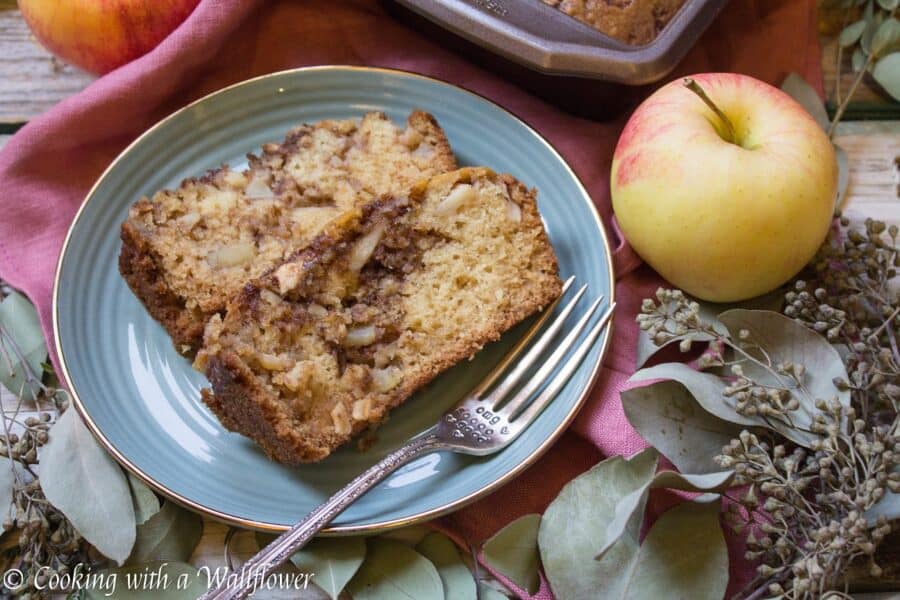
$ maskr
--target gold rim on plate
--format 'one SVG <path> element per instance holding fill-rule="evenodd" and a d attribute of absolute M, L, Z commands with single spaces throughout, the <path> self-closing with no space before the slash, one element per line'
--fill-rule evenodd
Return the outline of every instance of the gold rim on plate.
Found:
<path fill-rule="evenodd" d="M 287 530 L 289 526 L 243 518 L 208 507 L 175 492 L 146 474 L 117 449 L 106 437 L 91 417 L 71 382 L 59 333 L 59 282 L 68 246 L 76 226 L 99 186 L 136 145 L 167 122 L 198 104 L 233 89 L 267 79 L 291 74 L 325 70 L 354 72 L 361 71 L 399 75 L 450 86 L 496 107 L 523 125 L 532 136 L 558 159 L 575 182 L 586 200 L 599 231 L 608 257 L 609 303 L 614 302 L 615 284 L 610 244 L 599 214 L 581 180 L 551 143 L 522 119 L 490 99 L 454 84 L 436 78 L 397 69 L 335 65 L 325 65 L 290 69 L 267 74 L 232 84 L 193 101 L 159 121 L 135 139 L 113 160 L 87 194 L 69 228 L 63 243 L 55 272 L 52 301 L 52 319 L 55 347 L 63 377 L 75 407 L 96 439 L 119 463 L 145 483 L 171 500 L 211 518 L 244 528 L 278 532 Z M 592 365 L 589 380 L 566 416 L 558 426 L 536 449 L 517 465 L 494 481 L 475 492 L 435 508 L 406 517 L 362 525 L 339 526 L 327 527 L 320 533 L 326 535 L 348 535 L 377 533 L 434 519 L 474 502 L 501 487 L 534 463 L 560 436 L 578 413 L 595 384 L 612 336 L 612 328 L 605 333 L 603 343 L 597 362 Z"/>

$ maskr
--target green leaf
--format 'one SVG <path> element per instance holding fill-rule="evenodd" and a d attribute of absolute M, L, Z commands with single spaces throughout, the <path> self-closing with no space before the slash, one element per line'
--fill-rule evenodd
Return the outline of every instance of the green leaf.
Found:
<path fill-rule="evenodd" d="M 401 542 L 409 546 L 414 547 L 423 539 L 434 530 L 426 525 L 413 525 L 392 530 L 380 535 L 383 538 Z"/>
<path fill-rule="evenodd" d="M 655 379 L 664 379 L 676 381 L 683 385 L 706 411 L 723 420 L 740 425 L 749 426 L 755 426 L 760 424 L 760 419 L 738 414 L 734 407 L 735 401 L 731 398 L 725 397 L 723 393 L 728 384 L 722 379 L 715 375 L 698 371 L 683 363 L 665 363 L 649 368 L 643 369 L 635 373 L 628 381 L 634 382 Z"/>
<path fill-rule="evenodd" d="M 301 572 L 315 574 L 311 581 L 328 594 L 332 599 L 336 600 L 342 591 L 357 572 L 366 557 L 366 541 L 364 537 L 354 537 L 324 538 L 315 538 L 305 547 L 294 554 L 290 559 Z"/>
<path fill-rule="evenodd" d="M 93 585 L 85 587 L 85 598 L 89 600 L 194 600 L 206 592 L 208 588 L 206 578 L 198 572 L 197 568 L 181 562 L 153 562 L 91 572 Z"/>
<path fill-rule="evenodd" d="M 878 28 L 871 42 L 871 51 L 876 59 L 895 51 L 900 47 L 900 22 L 895 18 L 888 18 Z"/>
<path fill-rule="evenodd" d="M 895 52 L 883 57 L 876 63 L 872 74 L 874 78 L 895 100 L 900 101 L 900 52 Z"/>
<path fill-rule="evenodd" d="M 845 48 L 852 46 L 858 42 L 866 26 L 866 21 L 861 19 L 844 28 L 839 35 L 838 41 L 841 46 Z"/>
<path fill-rule="evenodd" d="M 835 201 L 835 208 L 840 209 L 843 204 L 849 184 L 849 158 L 846 152 L 839 146 L 835 144 L 834 148 L 836 156 L 838 168 L 838 178 L 837 193 Z"/>
<path fill-rule="evenodd" d="M 738 436 L 742 428 L 719 418 L 702 409 L 683 385 L 674 381 L 661 381 L 650 385 L 621 392 L 623 408 L 626 416 L 631 424 L 643 438 L 670 460 L 681 471 L 687 473 L 710 473 L 719 470 L 713 459 L 730 440 Z"/>
<path fill-rule="evenodd" d="M 881 13 L 876 13 L 865 17 L 867 24 L 865 30 L 864 30 L 860 39 L 860 46 L 866 54 L 872 54 L 872 45 L 875 35 L 882 23 L 883 17 Z"/>
<path fill-rule="evenodd" d="M 886 494 L 873 506 L 864 513 L 864 517 L 868 520 L 870 524 L 875 522 L 879 517 L 883 516 L 890 521 L 900 518 L 900 493 L 896 493 L 886 490 Z"/>
<path fill-rule="evenodd" d="M 798 444 L 808 447 L 818 436 L 809 432 L 814 415 L 818 412 L 814 405 L 816 398 L 828 400 L 835 397 L 846 407 L 849 403 L 849 392 L 836 390 L 831 381 L 837 377 L 847 380 L 846 371 L 839 355 L 833 346 L 817 333 L 787 317 L 772 311 L 734 309 L 723 313 L 718 317 L 728 329 L 733 341 L 739 340 L 739 331 L 745 329 L 750 333 L 750 340 L 760 345 L 770 357 L 772 365 L 785 362 L 804 365 L 806 369 L 804 386 L 808 393 L 798 390 L 794 394 L 800 402 L 800 408 L 790 413 L 793 426 L 779 419 L 737 414 L 734 400 L 724 396 L 725 380 L 712 374 L 699 372 L 681 363 L 668 363 L 639 371 L 632 376 L 631 381 L 666 379 L 677 381 L 684 385 L 704 409 L 723 420 L 746 426 L 758 426 L 772 429 Z M 789 379 L 746 359 L 742 364 L 745 374 L 763 384 L 789 385 Z M 747 348 L 746 353 L 764 363 L 763 357 L 758 351 Z"/>
<path fill-rule="evenodd" d="M 719 502 L 704 503 L 685 502 L 668 511 L 654 524 L 640 548 L 639 553 L 629 571 L 620 573 L 618 577 L 626 582 L 623 586 L 628 592 L 622 594 L 621 598 L 669 598 L 676 589 L 679 597 L 695 600 L 721 600 L 725 593 L 728 581 L 728 556 L 726 544 L 719 523 Z"/>
<path fill-rule="evenodd" d="M 900 4 L 900 0 L 877 0 L 880 7 L 884 10 L 890 12 L 897 8 Z"/>
<path fill-rule="evenodd" d="M 641 330 L 639 333 L 637 347 L 635 368 L 641 368 L 651 357 L 664 348 L 680 344 L 688 335 L 676 336 L 661 345 L 657 345 L 650 337 L 646 331 Z M 693 342 L 701 343 L 711 341 L 713 337 L 703 333 L 690 336 Z"/>
<path fill-rule="evenodd" d="M 40 456 L 40 472 L 42 488 L 48 501 L 65 515 L 83 537 L 105 556 L 121 564 L 130 554 L 135 540 L 136 530 L 135 515 L 130 489 L 123 471 L 107 452 L 98 444 L 82 422 L 74 409 L 68 409 L 49 430 L 49 440 L 42 448 Z"/>
<path fill-rule="evenodd" d="M 6 335 L 0 336 L 0 383 L 16 396 L 28 400 L 35 399 L 40 387 L 36 381 L 28 382 L 29 374 L 40 379 L 42 372 L 41 364 L 48 356 L 38 315 L 33 305 L 22 295 L 12 291 L 0 304 L 0 326 Z"/>
<path fill-rule="evenodd" d="M 405 598 L 412 600 L 442 600 L 444 596 L 441 579 L 435 566 L 420 554 L 403 543 L 392 540 L 373 538 L 368 541 L 368 551 L 364 562 L 347 586 L 349 592 L 354 600 L 396 600 Z"/>
<path fill-rule="evenodd" d="M 166 501 L 158 512 L 138 527 L 134 546 L 128 560 L 129 564 L 137 564 L 154 561 L 186 561 L 191 557 L 201 538 L 204 525 L 200 516 L 179 506 L 174 502 Z"/>
<path fill-rule="evenodd" d="M 511 522 L 486 541 L 482 550 L 483 558 L 486 564 L 503 575 L 530 594 L 536 593 L 540 587 L 539 556 L 537 541 L 541 518 L 540 514 L 527 514 Z"/>
<path fill-rule="evenodd" d="M 138 478 L 129 472 L 127 476 L 134 507 L 136 524 L 141 525 L 160 510 L 160 503 L 158 498 L 152 490 Z"/>
<path fill-rule="evenodd" d="M 646 497 L 643 493 L 638 507 L 626 524 L 625 531 L 605 553 L 603 561 L 591 560 L 606 543 L 610 523 L 622 498 L 645 485 L 652 477 L 656 467 L 657 455 L 652 451 L 644 451 L 627 460 L 618 455 L 605 460 L 568 483 L 546 510 L 540 524 L 538 539 L 540 554 L 545 574 L 556 597 L 568 599 L 586 599 L 616 597 L 621 590 L 608 584 L 616 579 L 617 573 L 629 565 L 637 551 L 637 543 Z"/>
<path fill-rule="evenodd" d="M 629 521 L 644 504 L 648 490 L 654 488 L 668 488 L 694 492 L 723 491 L 729 487 L 734 475 L 733 471 L 725 471 L 700 475 L 684 475 L 674 471 L 667 470 L 658 473 L 641 487 L 621 498 L 616 507 L 614 516 L 607 527 L 606 536 L 606 541 L 597 552 L 595 558 L 600 561 L 606 552 L 624 533 Z"/>
<path fill-rule="evenodd" d="M 856 48 L 853 53 L 851 59 L 852 70 L 857 73 L 864 68 L 866 61 L 866 55 L 860 48 Z"/>
<path fill-rule="evenodd" d="M 828 115 L 823 102 L 816 91 L 797 73 L 790 73 L 786 78 L 782 84 L 781 89 L 801 105 L 819 124 L 823 129 L 827 129 L 829 125 Z"/>
<path fill-rule="evenodd" d="M 442 582 L 444 596 L 445 600 L 477 600 L 476 584 L 473 576 L 462 560 L 456 545 L 450 538 L 439 532 L 431 532 L 414 548 L 423 556 L 432 562 L 437 569 Z"/>
<path fill-rule="evenodd" d="M 729 330 L 733 339 L 740 345 L 739 332 L 745 329 L 750 335 L 749 341 L 761 347 L 773 365 L 788 362 L 805 366 L 806 370 L 802 383 L 803 389 L 791 389 L 792 393 L 800 402 L 800 408 L 789 415 L 795 426 L 791 427 L 776 425 L 775 429 L 790 439 L 806 446 L 814 437 L 798 430 L 809 430 L 818 411 L 814 404 L 817 399 L 831 400 L 834 396 L 846 408 L 850 402 L 850 392 L 837 390 L 832 381 L 837 378 L 848 380 L 846 369 L 839 353 L 825 338 L 809 328 L 781 314 L 770 311 L 730 310 L 720 315 L 720 319 Z M 744 350 L 760 362 L 745 361 L 742 365 L 746 374 L 757 382 L 787 386 L 792 382 L 786 376 L 774 374 L 772 369 L 761 366 L 767 360 L 761 351 L 747 346 Z"/>
<path fill-rule="evenodd" d="M 480 583 L 478 587 L 478 600 L 509 600 L 507 596 L 492 588 L 484 583 Z"/>
<path fill-rule="evenodd" d="M 727 550 L 718 520 L 719 505 L 718 496 L 702 497 L 703 502 L 687 502 L 665 513 L 652 528 L 642 546 L 637 542 L 644 509 L 632 513 L 623 536 L 597 561 L 584 561 L 584 555 L 595 555 L 602 522 L 610 517 L 609 506 L 602 501 L 602 488 L 615 483 L 608 469 L 600 469 L 605 462 L 569 483 L 548 508 L 541 523 L 539 545 L 546 575 L 556 597 L 577 600 L 599 598 L 618 600 L 633 598 L 668 598 L 676 590 L 679 597 L 703 600 L 721 600 L 728 578 Z M 713 478 L 703 477 L 709 484 Z"/>
<path fill-rule="evenodd" d="M 13 503 L 13 490 L 16 479 L 14 469 L 18 470 L 17 463 L 5 458 L 0 458 L 0 524 L 10 515 L 10 509 Z"/>

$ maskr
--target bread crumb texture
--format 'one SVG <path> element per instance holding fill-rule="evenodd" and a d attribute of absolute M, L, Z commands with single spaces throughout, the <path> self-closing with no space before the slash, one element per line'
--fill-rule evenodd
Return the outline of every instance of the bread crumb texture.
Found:
<path fill-rule="evenodd" d="M 121 231 L 120 272 L 153 317 L 162 323 L 179 349 L 189 355 L 198 347 L 207 319 L 224 309 L 227 302 L 250 280 L 258 277 L 313 239 L 334 218 L 381 195 L 405 192 L 418 180 L 456 169 L 456 162 L 443 131 L 431 114 L 414 110 L 403 129 L 395 125 L 381 112 L 368 113 L 360 120 L 327 120 L 293 129 L 281 144 L 265 144 L 259 155 L 248 155 L 249 168 L 239 172 L 224 166 L 198 178 L 187 179 L 175 190 L 164 190 L 133 204 Z"/>
<path fill-rule="evenodd" d="M 482 346 L 556 298 L 561 290 L 556 259 L 537 210 L 534 193 L 510 176 L 497 174 L 485 168 L 467 168 L 431 178 L 413 187 L 409 194 L 389 194 L 369 201 L 335 219 L 310 245 L 245 286 L 229 305 L 224 317 L 211 318 L 195 366 L 206 373 L 213 389 L 202 392 L 205 401 L 226 427 L 255 439 L 272 458 L 289 464 L 321 460 L 355 435 L 381 422 L 389 411 L 450 366 L 476 353 Z"/>
<path fill-rule="evenodd" d="M 546 4 L 551 5 L 591 27 L 629 45 L 644 45 L 653 41 L 671 20 L 686 0 L 543 0 Z"/>

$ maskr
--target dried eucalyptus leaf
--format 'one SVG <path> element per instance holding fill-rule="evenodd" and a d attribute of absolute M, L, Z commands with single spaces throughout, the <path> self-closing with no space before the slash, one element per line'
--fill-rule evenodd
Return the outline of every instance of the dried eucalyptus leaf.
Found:
<path fill-rule="evenodd" d="M 379 536 L 383 538 L 401 542 L 409 546 L 414 547 L 420 542 L 429 534 L 435 530 L 425 525 L 413 525 L 389 531 Z"/>
<path fill-rule="evenodd" d="M 160 510 L 160 504 L 159 499 L 151 489 L 133 474 L 128 473 L 127 476 L 134 506 L 136 524 L 141 525 Z"/>
<path fill-rule="evenodd" d="M 839 353 L 825 338 L 809 328 L 784 315 L 770 311 L 732 310 L 720 315 L 720 320 L 728 327 L 733 339 L 737 341 L 740 330 L 749 332 L 751 342 L 761 347 L 773 365 L 789 362 L 806 368 L 801 390 L 790 390 L 800 403 L 799 409 L 789 413 L 795 427 L 775 427 L 778 431 L 790 439 L 806 446 L 815 437 L 802 431 L 810 429 L 814 415 L 820 412 L 814 407 L 817 399 L 830 400 L 836 397 L 845 408 L 850 405 L 850 391 L 839 391 L 832 382 L 836 379 L 848 380 L 846 369 Z M 761 351 L 748 348 L 747 353 L 759 362 L 746 361 L 742 364 L 745 373 L 756 381 L 766 384 L 787 385 L 790 381 L 787 377 L 775 374 L 771 368 L 764 367 L 766 358 Z"/>
<path fill-rule="evenodd" d="M 900 47 L 900 21 L 893 17 L 885 20 L 878 28 L 871 42 L 871 51 L 876 59 L 895 51 Z"/>
<path fill-rule="evenodd" d="M 684 386 L 675 381 L 659 381 L 651 385 L 622 392 L 623 407 L 626 417 L 639 434 L 668 459 L 681 471 L 687 473 L 712 473 L 719 469 L 713 459 L 730 440 L 737 437 L 742 428 L 719 418 L 702 409 Z"/>
<path fill-rule="evenodd" d="M 864 52 L 859 48 L 854 50 L 851 59 L 852 70 L 855 72 L 858 72 L 864 68 L 866 61 L 866 56 Z"/>
<path fill-rule="evenodd" d="M 208 591 L 206 578 L 193 566 L 182 562 L 152 562 L 93 572 L 94 581 L 102 581 L 103 585 L 86 586 L 84 597 L 88 600 L 108 600 L 112 598 L 119 600 L 194 600 Z"/>
<path fill-rule="evenodd" d="M 536 593 L 540 586 L 539 563 L 539 554 L 537 541 L 541 518 L 541 514 L 527 514 L 511 522 L 486 541 L 482 550 L 483 559 L 486 564 L 503 575 L 530 594 Z"/>
<path fill-rule="evenodd" d="M 838 168 L 838 179 L 837 192 L 835 202 L 835 208 L 840 209 L 843 204 L 849 184 L 849 158 L 846 152 L 839 146 L 835 144 L 834 148 L 836 156 Z"/>
<path fill-rule="evenodd" d="M 186 561 L 191 557 L 201 538 L 204 525 L 200 516 L 179 506 L 173 502 L 167 500 L 158 512 L 142 524 L 137 527 L 135 543 L 128 561 L 129 565 L 153 561 Z"/>
<path fill-rule="evenodd" d="M 49 440 L 42 448 L 40 456 L 40 472 L 42 488 L 48 501 L 65 515 L 83 537 L 105 556 L 121 564 L 130 554 L 135 541 L 136 527 L 134 508 L 129 485 L 122 469 L 96 441 L 81 421 L 76 411 L 71 409 L 63 413 L 49 431 Z"/>
<path fill-rule="evenodd" d="M 722 492 L 731 487 L 735 472 L 729 470 L 703 474 L 685 474 L 670 470 L 664 470 L 655 475 L 650 485 L 651 489 L 662 488 L 693 492 Z"/>
<path fill-rule="evenodd" d="M 875 79 L 895 100 L 900 101 L 900 52 L 895 52 L 880 59 L 875 65 L 872 74 Z"/>
<path fill-rule="evenodd" d="M 891 492 L 887 489 L 884 497 L 864 513 L 864 517 L 871 523 L 874 523 L 880 516 L 884 516 L 889 521 L 900 518 L 900 493 Z"/>
<path fill-rule="evenodd" d="M 6 519 L 10 512 L 10 508 L 13 503 L 13 491 L 15 480 L 15 475 L 14 470 L 16 463 L 7 459 L 0 459 L 0 522 Z"/>
<path fill-rule="evenodd" d="M 685 364 L 679 363 L 665 363 L 649 368 L 643 369 L 635 373 L 629 380 L 630 382 L 643 381 L 654 379 L 664 379 L 676 381 L 683 385 L 706 411 L 723 420 L 745 426 L 754 426 L 759 424 L 759 419 L 738 414 L 735 409 L 733 399 L 724 396 L 724 391 L 728 384 L 722 379 L 715 375 L 698 371 Z"/>
<path fill-rule="evenodd" d="M 436 567 L 442 583 L 445 600 L 477 600 L 476 584 L 473 576 L 462 560 L 456 545 L 449 537 L 439 532 L 431 532 L 414 548 Z"/>
<path fill-rule="evenodd" d="M 437 570 L 431 562 L 420 554 L 403 543 L 392 540 L 373 538 L 368 541 L 368 549 L 365 561 L 350 581 L 347 588 L 354 600 L 395 600 L 399 598 L 414 598 L 418 600 L 443 600 L 443 586 Z"/>
<path fill-rule="evenodd" d="M 478 587 L 478 600 L 508 600 L 509 597 L 481 582 Z"/>
<path fill-rule="evenodd" d="M 676 589 L 678 597 L 696 600 L 720 600 L 724 596 L 728 581 L 728 554 L 725 541 L 719 522 L 719 503 L 684 502 L 663 514 L 651 529 L 641 546 L 632 568 L 617 574 L 625 583 L 619 585 L 628 591 L 619 598 L 669 598 Z"/>
<path fill-rule="evenodd" d="M 366 556 L 366 541 L 364 537 L 353 537 L 327 538 L 315 538 L 305 547 L 294 554 L 290 559 L 301 572 L 314 574 L 312 581 L 332 598 L 336 600 L 342 591 L 357 572 Z"/>
<path fill-rule="evenodd" d="M 615 515 L 607 528 L 607 541 L 598 552 L 594 559 L 601 560 L 614 541 L 622 535 L 628 522 L 640 505 L 649 489 L 666 488 L 695 492 L 724 491 L 729 487 L 734 477 L 734 471 L 724 471 L 700 475 L 684 474 L 669 470 L 658 473 L 641 488 L 634 491 L 622 498 L 616 507 Z"/>
<path fill-rule="evenodd" d="M 785 79 L 782 84 L 781 89 L 801 105 L 819 124 L 823 129 L 827 129 L 829 125 L 828 115 L 823 102 L 816 91 L 797 73 L 790 73 Z M 866 23 L 863 23 L 863 29 Z"/>
<path fill-rule="evenodd" d="M 866 26 L 866 21 L 861 19 L 844 28 L 839 35 L 838 41 L 841 46 L 845 48 L 852 46 L 858 42 Z"/>
<path fill-rule="evenodd" d="M 629 381 L 644 381 L 652 379 L 667 379 L 676 381 L 684 385 L 701 406 L 706 411 L 723 420 L 740 425 L 749 426 L 765 427 L 776 431 L 798 444 L 808 447 L 817 436 L 811 433 L 797 429 L 775 419 L 766 420 L 758 416 L 748 416 L 738 413 L 735 408 L 735 400 L 723 394 L 727 384 L 725 380 L 715 375 L 694 370 L 690 366 L 680 363 L 666 363 L 639 371 L 632 376 Z"/>
<path fill-rule="evenodd" d="M 689 336 L 676 336 L 662 345 L 656 345 L 649 335 L 646 331 L 641 330 L 638 338 L 635 368 L 641 368 L 651 357 L 664 348 L 680 343 L 687 337 L 691 337 L 693 342 L 707 342 L 713 340 L 712 336 L 704 334 L 697 334 Z"/>
<path fill-rule="evenodd" d="M 250 597 L 254 600 L 330 600 L 330 596 L 325 592 L 316 586 L 311 584 L 315 578 L 306 578 L 307 574 L 302 572 L 290 562 L 277 566 L 269 575 L 265 583 L 259 587 Z"/>
<path fill-rule="evenodd" d="M 556 597 L 574 600 L 619 597 L 625 589 L 618 578 L 620 572 L 629 568 L 638 550 L 638 540 L 646 499 L 644 494 L 620 536 L 605 553 L 602 561 L 591 560 L 607 542 L 608 523 L 614 518 L 617 506 L 623 497 L 645 485 L 652 477 L 656 467 L 656 452 L 641 452 L 629 461 L 618 455 L 605 460 L 568 483 L 546 510 L 540 524 L 538 543 L 545 574 Z"/>
<path fill-rule="evenodd" d="M 0 304 L 0 327 L 5 335 L 0 336 L 0 383 L 16 396 L 28 400 L 34 399 L 40 389 L 37 382 L 28 382 L 28 369 L 35 377 L 40 378 L 42 371 L 41 363 L 47 358 L 47 352 L 38 315 L 33 305 L 21 294 L 12 291 Z"/>
<path fill-rule="evenodd" d="M 867 25 L 860 38 L 860 46 L 867 55 L 872 53 L 872 43 L 877 32 L 883 21 L 882 13 L 876 13 L 871 16 L 866 18 Z"/>

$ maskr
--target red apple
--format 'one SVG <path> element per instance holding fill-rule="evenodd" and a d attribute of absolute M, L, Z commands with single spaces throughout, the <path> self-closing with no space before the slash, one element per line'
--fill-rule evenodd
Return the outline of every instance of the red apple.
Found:
<path fill-rule="evenodd" d="M 148 52 L 185 20 L 200 0 L 19 0 L 18 4 L 23 16 L 40 43 L 60 58 L 95 74 L 104 74 Z"/>

